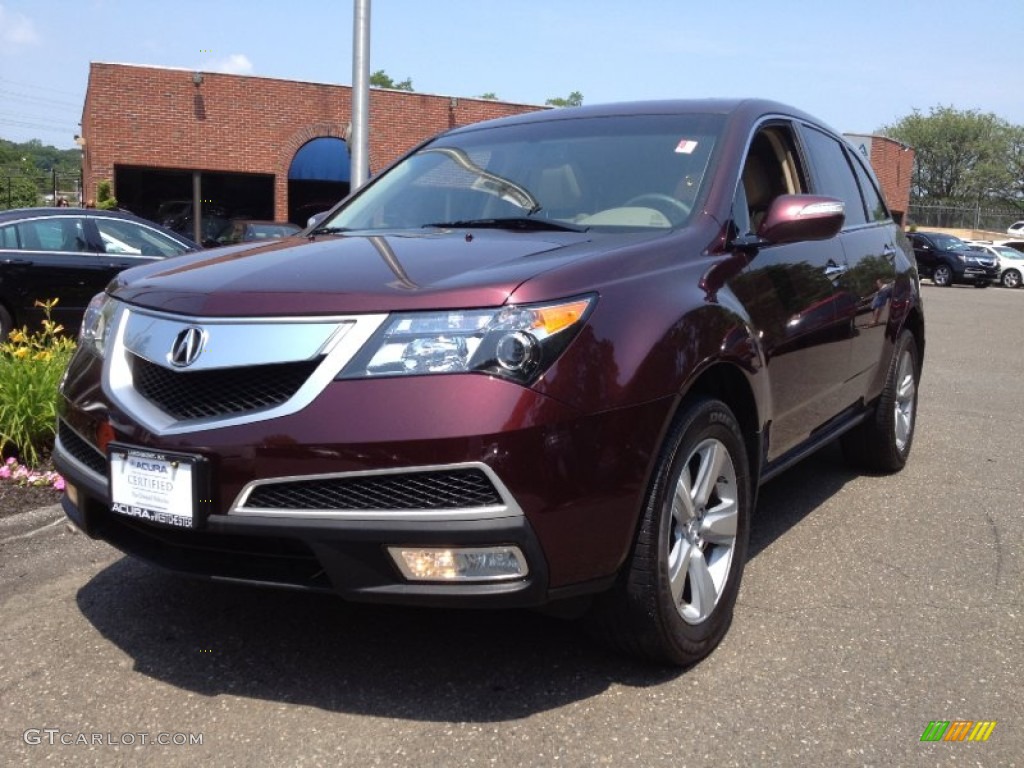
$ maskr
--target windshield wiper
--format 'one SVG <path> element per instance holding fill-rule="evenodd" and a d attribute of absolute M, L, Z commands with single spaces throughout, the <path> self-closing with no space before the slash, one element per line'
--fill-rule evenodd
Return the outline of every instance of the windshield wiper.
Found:
<path fill-rule="evenodd" d="M 524 217 L 508 217 L 504 218 L 486 218 L 432 223 L 423 225 L 424 228 L 458 229 L 467 228 L 487 228 L 526 231 L 546 230 L 555 231 L 587 232 L 588 228 L 564 222 L 547 219 Z"/>
<path fill-rule="evenodd" d="M 319 227 L 313 230 L 309 234 L 309 236 L 321 235 L 340 234 L 351 231 L 351 229 L 346 227 L 334 227 L 328 226 L 326 227 Z"/>

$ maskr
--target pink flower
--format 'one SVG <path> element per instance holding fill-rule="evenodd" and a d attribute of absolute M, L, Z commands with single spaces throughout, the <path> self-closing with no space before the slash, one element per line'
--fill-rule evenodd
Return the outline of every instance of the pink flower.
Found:
<path fill-rule="evenodd" d="M 65 481 L 63 477 L 58 473 L 54 473 L 53 486 L 56 490 L 63 491 L 65 488 Z"/>

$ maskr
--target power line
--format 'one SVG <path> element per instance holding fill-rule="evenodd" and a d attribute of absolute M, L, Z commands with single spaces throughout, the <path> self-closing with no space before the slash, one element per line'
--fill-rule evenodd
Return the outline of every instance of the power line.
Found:
<path fill-rule="evenodd" d="M 40 90 L 77 98 L 81 98 L 81 92 L 73 92 L 52 88 L 45 86 L 30 83 L 11 80 L 7 78 L 0 77 L 0 83 L 7 83 L 22 88 L 30 88 L 33 90 Z"/>
<path fill-rule="evenodd" d="M 78 108 L 80 105 L 69 102 L 49 99 L 0 88 L 0 95 L 4 95 L 6 98 L 35 104 L 52 105 L 57 107 Z"/>

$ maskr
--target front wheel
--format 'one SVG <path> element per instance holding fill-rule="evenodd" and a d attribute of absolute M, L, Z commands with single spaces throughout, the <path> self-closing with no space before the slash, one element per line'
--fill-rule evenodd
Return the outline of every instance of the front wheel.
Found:
<path fill-rule="evenodd" d="M 1007 288 L 1015 288 L 1020 287 L 1022 280 L 1022 276 L 1020 272 L 1014 269 L 1009 269 L 1002 273 L 1001 279 L 1002 285 Z"/>
<path fill-rule="evenodd" d="M 902 469 L 908 458 L 915 432 L 920 366 L 917 343 L 910 331 L 904 330 L 899 337 L 890 362 L 885 385 L 873 412 L 857 427 L 843 435 L 841 442 L 844 454 L 851 463 L 871 471 L 891 473 Z"/>
<path fill-rule="evenodd" d="M 937 286 L 944 287 L 950 287 L 953 283 L 953 273 L 950 267 L 944 264 L 939 264 L 935 269 L 932 276 L 933 283 Z"/>
<path fill-rule="evenodd" d="M 710 653 L 726 633 L 730 623 L 747 554 L 752 497 L 748 461 L 740 428 L 730 409 L 719 400 L 697 398 L 682 410 L 665 444 L 648 497 L 630 561 L 613 589 L 598 598 L 591 613 L 591 626 L 617 650 L 660 663 L 690 666 Z"/>

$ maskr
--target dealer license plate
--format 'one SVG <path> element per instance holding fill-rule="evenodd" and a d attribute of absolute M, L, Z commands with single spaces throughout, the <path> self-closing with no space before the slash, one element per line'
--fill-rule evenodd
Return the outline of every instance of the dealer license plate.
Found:
<path fill-rule="evenodd" d="M 171 526 L 191 528 L 196 527 L 196 457 L 173 455 L 137 449 L 129 449 L 112 446 L 110 454 L 110 473 L 111 509 L 116 513 Z"/>

